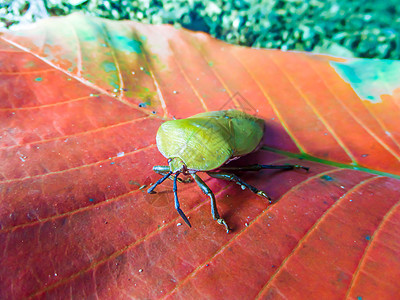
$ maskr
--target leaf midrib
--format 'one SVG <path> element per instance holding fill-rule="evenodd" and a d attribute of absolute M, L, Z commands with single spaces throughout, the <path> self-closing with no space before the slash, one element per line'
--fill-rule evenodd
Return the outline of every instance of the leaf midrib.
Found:
<path fill-rule="evenodd" d="M 341 163 L 315 157 L 305 153 L 299 153 L 299 154 L 281 150 L 266 146 L 262 146 L 261 150 L 269 151 L 275 153 L 286 156 L 291 158 L 295 158 L 319 163 L 340 168 L 350 169 L 354 170 L 361 171 L 377 175 L 384 176 L 400 180 L 400 175 L 398 175 L 386 172 L 376 170 L 360 166 L 361 165 L 353 165 Z"/>

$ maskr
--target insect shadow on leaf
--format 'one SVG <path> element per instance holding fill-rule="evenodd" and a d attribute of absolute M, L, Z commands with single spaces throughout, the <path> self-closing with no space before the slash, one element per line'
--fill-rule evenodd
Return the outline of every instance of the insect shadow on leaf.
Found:
<path fill-rule="evenodd" d="M 301 168 L 308 171 L 309 168 L 298 165 L 262 165 L 258 164 L 240 167 L 231 167 L 225 166 L 228 162 L 255 151 L 259 148 L 264 131 L 264 121 L 249 114 L 234 109 L 201 113 L 188 118 L 168 121 L 162 124 L 158 130 L 156 139 L 158 149 L 168 160 L 168 166 L 154 166 L 153 171 L 164 176 L 148 189 L 148 193 L 154 193 L 154 189 L 172 175 L 175 207 L 179 214 L 190 228 L 190 222 L 180 207 L 177 191 L 177 184 L 178 178 L 181 174 L 191 176 L 203 192 L 211 200 L 211 213 L 214 220 L 223 225 L 228 233 L 230 229 L 225 220 L 221 218 L 217 208 L 215 196 L 211 190 L 197 173 L 204 172 L 212 177 L 234 182 L 240 185 L 243 189 L 247 188 L 254 193 L 265 198 L 271 203 L 271 198 L 264 192 L 240 179 L 234 172 L 243 171 L 258 171 L 264 169 L 274 169 L 289 170 Z"/>

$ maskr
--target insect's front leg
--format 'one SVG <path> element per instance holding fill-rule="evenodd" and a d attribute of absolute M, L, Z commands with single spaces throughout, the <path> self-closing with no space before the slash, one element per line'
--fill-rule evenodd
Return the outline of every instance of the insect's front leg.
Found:
<path fill-rule="evenodd" d="M 156 192 L 153 192 L 156 186 L 160 184 L 168 178 L 172 173 L 172 171 L 170 171 L 166 174 L 160 179 L 151 187 L 149 188 L 147 192 L 150 194 L 151 194 Z"/>
<path fill-rule="evenodd" d="M 194 178 L 194 179 L 200 188 L 203 192 L 205 194 L 210 197 L 211 201 L 211 212 L 214 220 L 215 220 L 220 224 L 225 226 L 227 233 L 229 233 L 230 229 L 225 220 L 221 218 L 218 212 L 218 211 L 214 194 L 211 190 L 201 178 L 195 173 L 190 175 Z"/>
<path fill-rule="evenodd" d="M 168 166 L 153 166 L 153 171 L 161 175 L 165 175 L 166 174 L 170 171 L 170 167 Z"/>
<path fill-rule="evenodd" d="M 243 189 L 246 188 L 250 189 L 252 192 L 267 199 L 268 199 L 269 203 L 273 203 L 270 197 L 263 191 L 259 190 L 255 187 L 245 182 L 236 175 L 231 173 L 221 172 L 207 172 L 208 175 L 212 177 L 229 181 L 231 181 L 235 182 L 240 185 Z"/>
<path fill-rule="evenodd" d="M 191 225 L 187 217 L 184 213 L 180 208 L 180 206 L 177 193 L 177 181 L 179 174 L 178 172 L 174 177 L 174 182 L 173 186 L 174 198 L 175 207 L 177 211 L 182 218 L 189 227 L 191 227 Z"/>

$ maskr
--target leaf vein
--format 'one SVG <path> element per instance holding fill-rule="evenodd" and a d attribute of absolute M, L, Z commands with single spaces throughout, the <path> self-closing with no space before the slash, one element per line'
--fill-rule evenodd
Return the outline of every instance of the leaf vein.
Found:
<path fill-rule="evenodd" d="M 197 98 L 202 106 L 204 110 L 204 111 L 208 111 L 208 108 L 204 100 L 186 73 L 182 66 L 182 65 L 177 58 L 176 52 L 175 48 L 172 43 L 169 43 L 171 50 L 173 54 L 174 60 L 176 63 L 180 72 L 183 76 Z"/>
<path fill-rule="evenodd" d="M 283 67 L 281 67 L 279 63 L 278 63 L 274 60 L 273 56 L 270 56 L 271 61 L 276 65 L 278 69 L 280 69 L 282 73 L 292 85 L 297 92 L 304 100 L 306 104 L 310 107 L 313 112 L 318 118 L 325 127 L 331 134 L 338 144 L 344 151 L 354 164 L 358 164 L 356 159 L 350 150 L 344 143 L 343 141 L 329 124 L 327 120 L 319 113 L 316 107 L 312 104 L 308 98 L 303 92 L 290 75 L 285 71 Z"/>
<path fill-rule="evenodd" d="M 319 77 L 325 86 L 327 90 L 333 97 L 336 101 L 362 128 L 366 130 L 369 135 L 370 135 L 390 153 L 398 160 L 400 160 L 399 154 L 393 149 L 388 145 L 363 122 L 357 117 L 355 113 L 346 106 L 327 83 L 323 77 L 315 66 L 307 60 L 308 64 L 314 71 Z M 368 111 L 372 118 L 374 118 L 381 128 L 385 131 L 385 129 L 368 108 L 363 103 L 363 105 Z M 394 142 L 400 149 L 400 144 L 391 136 L 390 137 Z"/>
<path fill-rule="evenodd" d="M 15 148 L 23 146 L 36 145 L 38 145 L 49 142 L 54 141 L 60 140 L 68 138 L 75 137 L 82 135 L 91 134 L 95 132 L 98 132 L 112 128 L 122 126 L 131 123 L 137 122 L 151 118 L 150 116 L 145 116 L 147 117 L 143 117 L 123 122 L 117 123 L 110 125 L 97 128 L 90 130 L 80 132 L 68 135 L 65 135 L 47 139 L 43 139 L 39 141 L 36 141 L 22 144 L 18 144 L 16 140 L 14 140 L 14 141 L 16 145 L 4 147 L 1 147 L 0 150 L 3 150 Z"/>
<path fill-rule="evenodd" d="M 293 257 L 299 250 L 300 252 L 301 247 L 304 243 L 311 235 L 327 216 L 330 215 L 331 211 L 336 207 L 350 194 L 361 188 L 361 187 L 374 180 L 382 177 L 380 176 L 374 176 L 360 182 L 354 186 L 350 189 L 344 194 L 332 205 L 327 209 L 315 223 L 305 234 L 298 242 L 291 252 L 282 262 L 275 272 L 261 289 L 259 293 L 256 297 L 256 299 L 259 299 L 263 293 L 263 292 L 267 290 L 274 280 L 283 269 L 286 265 L 292 256 Z"/>
<path fill-rule="evenodd" d="M 399 201 L 391 207 L 385 215 L 379 225 L 376 229 L 371 237 L 371 241 L 370 242 L 364 250 L 364 252 L 354 273 L 353 274 L 352 279 L 347 291 L 345 298 L 348 299 L 349 295 L 354 287 L 356 282 L 359 277 L 361 272 L 363 272 L 363 266 L 365 265 L 368 258 L 368 255 L 370 251 L 375 243 L 375 239 L 377 235 L 381 232 L 381 229 L 385 226 L 388 221 L 388 220 L 392 215 L 400 206 L 400 201 Z M 387 283 L 381 280 L 380 281 L 378 277 L 373 276 L 373 278 L 381 282 Z M 363 273 L 371 276 L 372 276 L 372 275 L 365 272 Z"/>
<path fill-rule="evenodd" d="M 211 262 L 220 254 L 232 244 L 247 231 L 249 227 L 256 223 L 262 216 L 264 216 L 271 206 L 270 205 L 263 211 L 245 227 L 226 243 L 219 248 L 210 258 L 198 266 L 194 271 L 189 274 L 182 280 L 166 295 L 165 294 L 164 300 L 168 296 L 172 294 L 176 291 L 186 282 L 204 268 L 205 265 Z M 333 173 L 339 169 L 334 169 L 328 171 L 322 172 L 308 178 L 304 181 L 289 190 L 286 194 L 292 192 L 296 187 L 300 186 L 313 179 L 321 176 L 325 174 Z M 281 159 L 271 162 L 271 164 L 278 163 L 276 162 L 285 160 L 286 159 Z M 234 184 L 228 185 L 230 186 Z"/>
<path fill-rule="evenodd" d="M 58 171 L 53 171 L 48 173 L 36 175 L 34 176 L 28 176 L 16 179 L 13 179 L 0 181 L 0 184 L 11 183 L 19 182 L 30 179 L 35 179 L 58 174 L 61 174 L 75 170 L 79 170 L 85 168 L 99 164 L 102 164 L 110 161 L 110 158 L 118 158 L 118 156 L 112 156 L 106 159 L 102 160 L 101 160 L 87 164 L 75 167 L 62 170 Z M 154 148 L 156 146 L 155 144 L 151 144 L 151 145 L 136 150 L 131 152 L 125 153 L 125 156 L 130 155 L 144 151 L 148 149 Z"/>
<path fill-rule="evenodd" d="M 97 85 L 92 83 L 84 78 L 82 77 L 77 76 L 74 74 L 65 70 L 46 59 L 35 53 L 31 50 L 17 43 L 2 36 L 0 39 L 1 39 L 14 46 L 18 48 L 44 62 L 53 68 L 69 76 L 70 77 L 75 79 L 83 84 L 88 87 L 96 90 L 103 94 L 107 95 L 112 98 L 116 99 L 122 103 L 139 111 L 144 111 L 148 114 L 149 113 L 145 110 L 141 109 L 135 105 L 132 104 L 127 101 L 124 100 L 119 98 L 115 98 L 113 94 Z"/>
<path fill-rule="evenodd" d="M 232 52 L 232 54 L 243 67 L 256 84 L 260 89 L 268 103 L 271 107 L 280 122 L 280 123 L 284 129 L 291 138 L 301 153 L 306 153 L 305 148 L 295 136 L 294 133 L 290 130 L 288 125 L 270 96 L 268 94 L 264 87 L 262 85 L 256 78 L 246 65 L 241 61 L 235 52 Z"/>

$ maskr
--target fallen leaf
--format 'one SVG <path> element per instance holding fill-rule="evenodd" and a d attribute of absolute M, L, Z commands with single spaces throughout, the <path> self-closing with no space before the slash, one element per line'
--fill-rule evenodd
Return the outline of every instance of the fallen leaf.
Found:
<path fill-rule="evenodd" d="M 229 45 L 201 33 L 179 30 L 167 25 L 148 25 L 126 21 L 113 21 L 74 14 L 69 16 L 44 20 L 19 31 L 5 31 L 0 37 L 0 198 L 0 299 L 45 298 L 205 298 L 250 299 L 256 298 L 321 299 L 394 299 L 399 296 L 400 260 L 400 126 L 399 61 L 345 59 L 305 53 L 255 49 Z M 152 184 L 161 177 L 152 171 L 152 166 L 167 164 L 155 145 L 156 131 L 162 122 L 174 118 L 183 118 L 201 112 L 238 107 L 267 121 L 262 150 L 237 161 L 243 165 L 256 162 L 266 164 L 298 163 L 310 167 L 310 171 L 265 171 L 242 175 L 245 180 L 263 190 L 276 201 L 273 205 L 236 185 L 202 175 L 216 195 L 220 212 L 234 231 L 229 234 L 211 218 L 208 198 L 193 183 L 179 184 L 180 204 L 194 226 L 190 230 L 174 209 L 171 181 L 161 185 L 156 195 L 147 194 L 140 186 Z"/>

